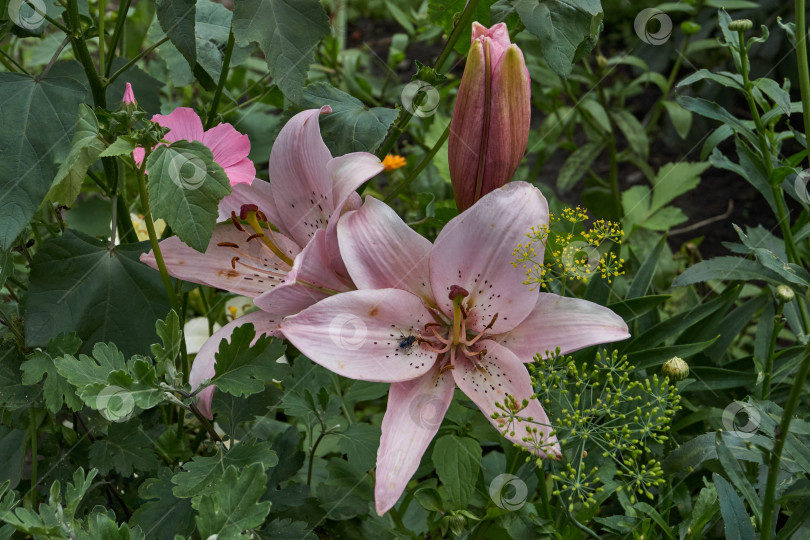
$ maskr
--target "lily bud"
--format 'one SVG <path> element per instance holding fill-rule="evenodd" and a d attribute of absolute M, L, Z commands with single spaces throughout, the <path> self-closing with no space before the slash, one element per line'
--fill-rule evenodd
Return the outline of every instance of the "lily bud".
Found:
<path fill-rule="evenodd" d="M 517 168 L 526 149 L 530 124 L 530 79 L 522 51 L 510 42 L 506 25 L 500 22 L 489 29 L 473 21 L 471 47 L 456 100 L 449 136 L 449 168 L 458 210 L 463 212 L 486 194 L 502 186 L 509 181 Z"/>

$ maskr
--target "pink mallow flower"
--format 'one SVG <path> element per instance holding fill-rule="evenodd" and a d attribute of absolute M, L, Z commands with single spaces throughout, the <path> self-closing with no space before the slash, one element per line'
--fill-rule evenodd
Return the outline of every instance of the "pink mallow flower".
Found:
<path fill-rule="evenodd" d="M 250 150 L 250 142 L 247 135 L 239 133 L 231 124 L 221 123 L 206 131 L 203 127 L 201 119 L 193 109 L 185 107 L 181 107 L 174 110 L 168 115 L 157 114 L 152 117 L 152 121 L 171 130 L 163 138 L 170 143 L 181 140 L 196 141 L 200 142 L 209 148 L 212 152 L 214 161 L 223 168 L 232 186 L 239 184 L 251 184 L 255 177 L 256 171 L 254 164 L 248 157 Z M 136 148 L 133 152 L 133 156 L 137 164 L 141 163 L 144 158 L 145 152 L 143 148 Z M 131 89 L 128 84 L 127 90 L 132 94 Z M 126 91 L 124 97 L 126 103 L 127 95 Z"/>
<path fill-rule="evenodd" d="M 130 82 L 126 82 L 125 89 L 122 99 L 122 103 L 126 105 L 133 105 L 137 106 L 137 102 L 134 96 L 134 93 L 131 86 Z"/>
<path fill-rule="evenodd" d="M 294 116 L 280 132 L 272 149 L 269 163 L 270 181 L 235 185 L 231 194 L 219 202 L 220 222 L 233 217 L 233 223 L 217 225 L 205 253 L 200 253 L 173 237 L 159 243 L 169 273 L 177 278 L 229 291 L 252 298 L 259 310 L 242 316 L 221 328 L 202 346 L 193 363 L 189 380 L 193 390 L 215 375 L 215 355 L 222 340 L 230 337 L 236 327 L 248 323 L 254 324 L 257 336 L 266 334 L 277 335 L 280 318 L 295 313 L 332 294 L 354 289 L 338 251 L 336 224 L 343 210 L 360 208 L 361 200 L 355 189 L 384 169 L 377 156 L 364 152 L 356 152 L 333 158 L 320 135 L 318 115 L 331 112 L 331 108 L 305 110 Z M 214 386 L 209 386 L 200 392 L 199 409 L 210 418 Z M 140 257 L 142 261 L 157 269 L 152 251 Z M 246 220 L 248 225 L 242 225 L 236 217 Z"/>
<path fill-rule="evenodd" d="M 446 225 L 433 244 L 408 227 L 391 208 L 369 196 L 360 210 L 345 214 L 338 225 L 340 251 L 357 290 L 331 296 L 282 321 L 280 333 L 312 361 L 348 378 L 391 383 L 377 460 L 375 495 L 377 512 L 382 515 L 396 503 L 436 433 L 458 386 L 505 437 L 541 457 L 561 458 L 560 448 L 544 409 L 536 398 L 526 366 L 536 354 L 560 348 L 562 354 L 592 345 L 629 338 L 626 323 L 610 309 L 583 300 L 528 290 L 522 270 L 512 266 L 513 251 L 533 225 L 548 223 L 548 204 L 538 189 L 524 182 L 516 182 L 491 192 Z"/>

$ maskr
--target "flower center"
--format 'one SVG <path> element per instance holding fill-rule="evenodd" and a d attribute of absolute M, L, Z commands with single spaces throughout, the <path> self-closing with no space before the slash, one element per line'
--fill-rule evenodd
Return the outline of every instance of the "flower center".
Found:
<path fill-rule="evenodd" d="M 449 296 L 453 303 L 453 320 L 449 323 L 428 323 L 425 327 L 425 332 L 430 331 L 433 336 L 417 338 L 426 348 L 440 354 L 440 360 L 443 358 L 447 360 L 440 369 L 440 373 L 455 368 L 455 359 L 459 352 L 474 362 L 486 354 L 486 348 L 473 353 L 470 347 L 487 335 L 487 331 L 491 329 L 498 317 L 497 312 L 482 331 L 472 335 L 467 332 L 466 324 L 469 314 L 462 301 L 470 294 L 463 288 L 454 284 L 451 288 Z"/>

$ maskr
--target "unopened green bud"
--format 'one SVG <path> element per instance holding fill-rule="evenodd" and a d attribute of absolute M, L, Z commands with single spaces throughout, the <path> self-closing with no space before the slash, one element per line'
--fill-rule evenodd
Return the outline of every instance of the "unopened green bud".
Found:
<path fill-rule="evenodd" d="M 691 21 L 685 21 L 681 23 L 681 28 L 682 32 L 686 35 L 693 35 L 697 33 L 701 30 L 701 25 Z"/>
<path fill-rule="evenodd" d="M 749 30 L 753 28 L 753 22 L 748 19 L 739 19 L 731 21 L 728 25 L 729 30 L 738 32 L 743 31 Z"/>
<path fill-rule="evenodd" d="M 668 377 L 671 381 L 675 382 L 683 380 L 689 375 L 689 366 L 684 360 L 678 357 L 673 357 L 665 362 L 662 367 L 662 373 Z"/>
<path fill-rule="evenodd" d="M 599 54 L 596 59 L 598 67 L 601 69 L 605 69 L 608 65 L 608 61 L 606 57 L 601 54 Z"/>
<path fill-rule="evenodd" d="M 778 300 L 782 302 L 791 302 L 795 297 L 795 293 L 789 286 L 781 285 L 776 288 L 775 295 Z"/>
<path fill-rule="evenodd" d="M 449 526 L 454 536 L 461 536 L 464 531 L 466 523 L 465 516 L 457 514 L 449 517 Z"/>

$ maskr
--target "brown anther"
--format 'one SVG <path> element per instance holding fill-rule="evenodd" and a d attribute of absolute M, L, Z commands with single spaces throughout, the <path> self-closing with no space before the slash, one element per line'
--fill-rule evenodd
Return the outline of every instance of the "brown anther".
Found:
<path fill-rule="evenodd" d="M 240 219 L 247 219 L 248 213 L 254 213 L 258 212 L 258 206 L 254 204 L 243 204 L 240 209 Z"/>
<path fill-rule="evenodd" d="M 238 244 L 231 242 L 219 242 L 216 246 L 222 247 L 239 248 Z"/>
<path fill-rule="evenodd" d="M 466 297 L 470 294 L 467 290 L 462 287 L 457 285 L 453 285 L 450 289 L 449 295 L 448 296 L 451 301 L 457 299 L 455 298 L 459 296 Z"/>
<path fill-rule="evenodd" d="M 461 313 L 463 318 L 466 319 L 469 317 L 469 314 L 467 310 L 463 304 L 459 304 L 459 309 L 460 307 Z"/>
<path fill-rule="evenodd" d="M 246 232 L 246 231 L 239 221 L 235 211 L 231 211 L 231 218 L 234 225 L 240 232 Z"/>
<path fill-rule="evenodd" d="M 424 325 L 424 329 L 426 330 L 430 327 L 435 326 L 443 326 L 439 323 L 431 322 L 432 323 L 427 323 Z"/>
<path fill-rule="evenodd" d="M 452 370 L 456 368 L 455 367 L 453 364 L 446 364 L 440 368 L 440 374 L 443 373 L 448 370 Z"/>
<path fill-rule="evenodd" d="M 496 321 L 498 317 L 498 313 L 495 313 L 495 314 L 492 319 L 489 323 L 484 329 L 484 331 L 491 329 Z"/>
<path fill-rule="evenodd" d="M 236 262 L 241 258 L 237 257 L 233 257 L 231 260 L 231 264 L 233 269 L 235 270 L 235 268 Z"/>
<path fill-rule="evenodd" d="M 258 219 L 261 221 L 266 222 L 268 222 L 266 215 L 261 211 L 259 210 L 257 210 L 256 214 Z"/>
<path fill-rule="evenodd" d="M 266 236 L 262 233 L 255 233 L 257 234 L 253 234 L 248 237 L 247 240 L 249 242 L 254 239 L 263 237 Z"/>

